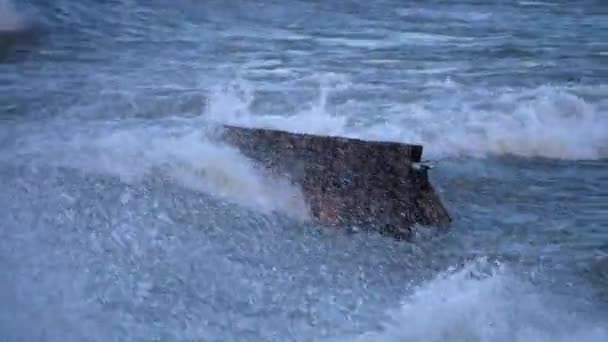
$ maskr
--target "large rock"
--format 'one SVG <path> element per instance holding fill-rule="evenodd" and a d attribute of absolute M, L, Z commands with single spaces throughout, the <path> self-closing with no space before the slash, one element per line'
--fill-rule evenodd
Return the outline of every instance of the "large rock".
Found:
<path fill-rule="evenodd" d="M 224 141 L 236 147 L 245 155 L 259 162 L 273 173 L 286 177 L 300 186 L 303 191 L 314 218 L 323 224 L 355 226 L 364 229 L 372 229 L 399 239 L 410 239 L 413 226 L 417 224 L 438 229 L 446 228 L 451 219 L 429 181 L 426 166 L 420 165 L 423 146 L 389 142 L 366 141 L 346 138 L 300 134 L 261 128 L 246 128 L 224 125 L 219 132 Z"/>

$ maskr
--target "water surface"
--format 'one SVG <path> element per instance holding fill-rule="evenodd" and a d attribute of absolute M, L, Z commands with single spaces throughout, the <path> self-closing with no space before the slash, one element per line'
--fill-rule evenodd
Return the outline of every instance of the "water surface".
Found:
<path fill-rule="evenodd" d="M 0 269 L 5 278 L 0 287 L 0 333 L 8 341 L 608 341 L 608 7 L 601 1 L 564 2 L 426 1 L 254 1 L 40 1 L 0 2 L 0 219 Z M 330 230 L 297 221 L 301 209 L 286 201 L 296 190 L 262 174 L 236 150 L 208 139 L 206 128 L 220 123 L 280 128 L 293 131 L 424 144 L 424 157 L 437 163 L 430 176 L 455 220 L 448 234 L 400 244 L 385 237 Z"/>

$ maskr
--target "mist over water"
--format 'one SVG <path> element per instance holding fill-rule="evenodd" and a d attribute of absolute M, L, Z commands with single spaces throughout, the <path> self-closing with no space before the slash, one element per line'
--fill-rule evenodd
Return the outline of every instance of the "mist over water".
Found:
<path fill-rule="evenodd" d="M 387 0 L 372 2 L 193 2 L 81 1 L 36 1 L 12 2 L 0 0 L 0 31 L 19 31 L 26 17 L 45 24 L 49 33 L 34 45 L 24 45 L 19 37 L 6 47 L 0 43 L 0 77 L 0 251 L 0 336 L 9 341 L 522 341 L 608 341 L 608 181 L 608 109 L 606 11 L 601 3 L 528 2 L 499 3 L 462 1 L 413 4 Z M 438 165 L 429 175 L 455 220 L 448 234 L 435 237 L 420 236 L 411 243 L 397 242 L 381 236 L 328 229 L 311 224 L 298 187 L 270 176 L 234 148 L 214 139 L 212 131 L 223 123 L 314 133 L 424 144 L 424 157 Z"/>

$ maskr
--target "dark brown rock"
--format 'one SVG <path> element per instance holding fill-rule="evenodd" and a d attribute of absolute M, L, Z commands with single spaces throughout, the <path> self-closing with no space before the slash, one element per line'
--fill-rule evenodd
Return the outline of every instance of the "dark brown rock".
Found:
<path fill-rule="evenodd" d="M 223 126 L 219 133 L 224 141 L 237 147 L 244 155 L 259 162 L 271 172 L 288 178 L 301 187 L 315 219 L 324 224 L 335 225 L 352 225 L 365 229 L 372 229 L 399 239 L 410 238 L 413 225 L 429 226 L 439 229 L 447 227 L 451 219 L 429 181 L 426 168 L 420 165 L 423 146 L 413 145 L 392 142 L 367 141 L 355 139 L 292 133 L 270 129 Z"/>

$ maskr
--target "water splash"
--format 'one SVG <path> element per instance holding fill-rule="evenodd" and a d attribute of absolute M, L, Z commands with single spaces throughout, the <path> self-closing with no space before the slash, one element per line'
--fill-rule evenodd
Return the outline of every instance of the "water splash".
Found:
<path fill-rule="evenodd" d="M 6 157 L 14 160 L 41 161 L 46 165 L 75 168 L 90 173 L 107 174 L 119 177 L 126 182 L 137 182 L 146 177 L 158 174 L 186 188 L 211 194 L 265 213 L 279 211 L 296 219 L 308 219 L 308 210 L 300 189 L 285 179 L 269 175 L 235 148 L 213 140 L 207 135 L 209 127 L 196 119 L 169 119 L 150 122 L 135 120 L 118 122 L 95 122 L 83 123 L 78 126 L 74 124 L 54 125 L 48 124 L 37 133 L 30 132 L 22 137 L 17 147 Z"/>
<path fill-rule="evenodd" d="M 214 122 L 249 127 L 261 127 L 287 130 L 292 132 L 313 133 L 327 135 L 338 135 L 343 134 L 348 120 L 348 116 L 334 115 L 329 112 L 328 98 L 333 92 L 347 86 L 346 80 L 340 79 L 330 75 L 316 81 L 320 82 L 318 97 L 311 103 L 307 104 L 305 108 L 292 115 L 257 115 L 253 113 L 252 108 L 253 104 L 256 99 L 254 86 L 250 83 L 241 79 L 236 80 L 224 85 L 213 87 L 208 100 L 209 104 L 204 117 Z"/>
<path fill-rule="evenodd" d="M 574 312 L 555 308 L 557 302 L 545 300 L 531 284 L 519 280 L 509 268 L 502 265 L 492 265 L 483 259 L 470 263 L 461 268 L 447 271 L 417 288 L 404 300 L 399 309 L 392 313 L 389 321 L 383 323 L 382 331 L 369 333 L 358 336 L 354 341 L 430 341 L 455 341 L 498 342 L 502 341 L 525 342 L 558 341 L 605 341 L 608 337 L 608 328 L 599 321 L 585 321 Z"/>
<path fill-rule="evenodd" d="M 443 158 L 467 156 L 478 157 L 513 155 L 525 157 L 540 157 L 560 159 L 600 159 L 608 157 L 608 118 L 605 100 L 588 100 L 575 88 L 549 86 L 527 89 L 488 89 L 467 87 L 449 79 L 445 82 L 429 81 L 428 86 L 430 95 L 408 103 L 393 103 L 388 107 L 382 103 L 373 108 L 375 112 L 384 111 L 383 115 L 366 115 L 366 110 L 372 106 L 367 99 L 356 98 L 343 104 L 333 104 L 327 100 L 338 92 L 344 97 L 344 82 L 338 90 L 335 85 L 327 86 L 320 82 L 319 98 L 308 107 L 294 112 L 289 115 L 269 115 L 253 113 L 252 104 L 257 100 L 253 85 L 245 81 L 233 82 L 237 87 L 211 92 L 210 105 L 205 115 L 215 121 L 247 126 L 256 126 L 327 135 L 337 135 L 377 140 L 388 140 L 424 144 L 426 155 L 432 158 Z M 606 88 L 600 85 L 598 92 Z"/>
<path fill-rule="evenodd" d="M 402 116 L 399 120 L 389 120 L 393 130 L 392 138 L 400 140 L 410 139 L 424 144 L 430 154 L 441 157 L 462 156 L 482 157 L 496 155 L 513 155 L 527 157 L 542 157 L 560 159 L 600 159 L 608 156 L 608 121 L 600 104 L 587 102 L 582 97 L 567 90 L 551 87 L 542 87 L 537 89 L 488 94 L 475 101 L 467 102 L 450 101 L 441 109 L 435 104 L 424 103 L 404 106 L 405 112 L 414 113 L 413 117 Z M 398 128 L 406 123 L 413 129 L 405 131 Z M 363 133 L 378 135 L 377 127 Z"/>

